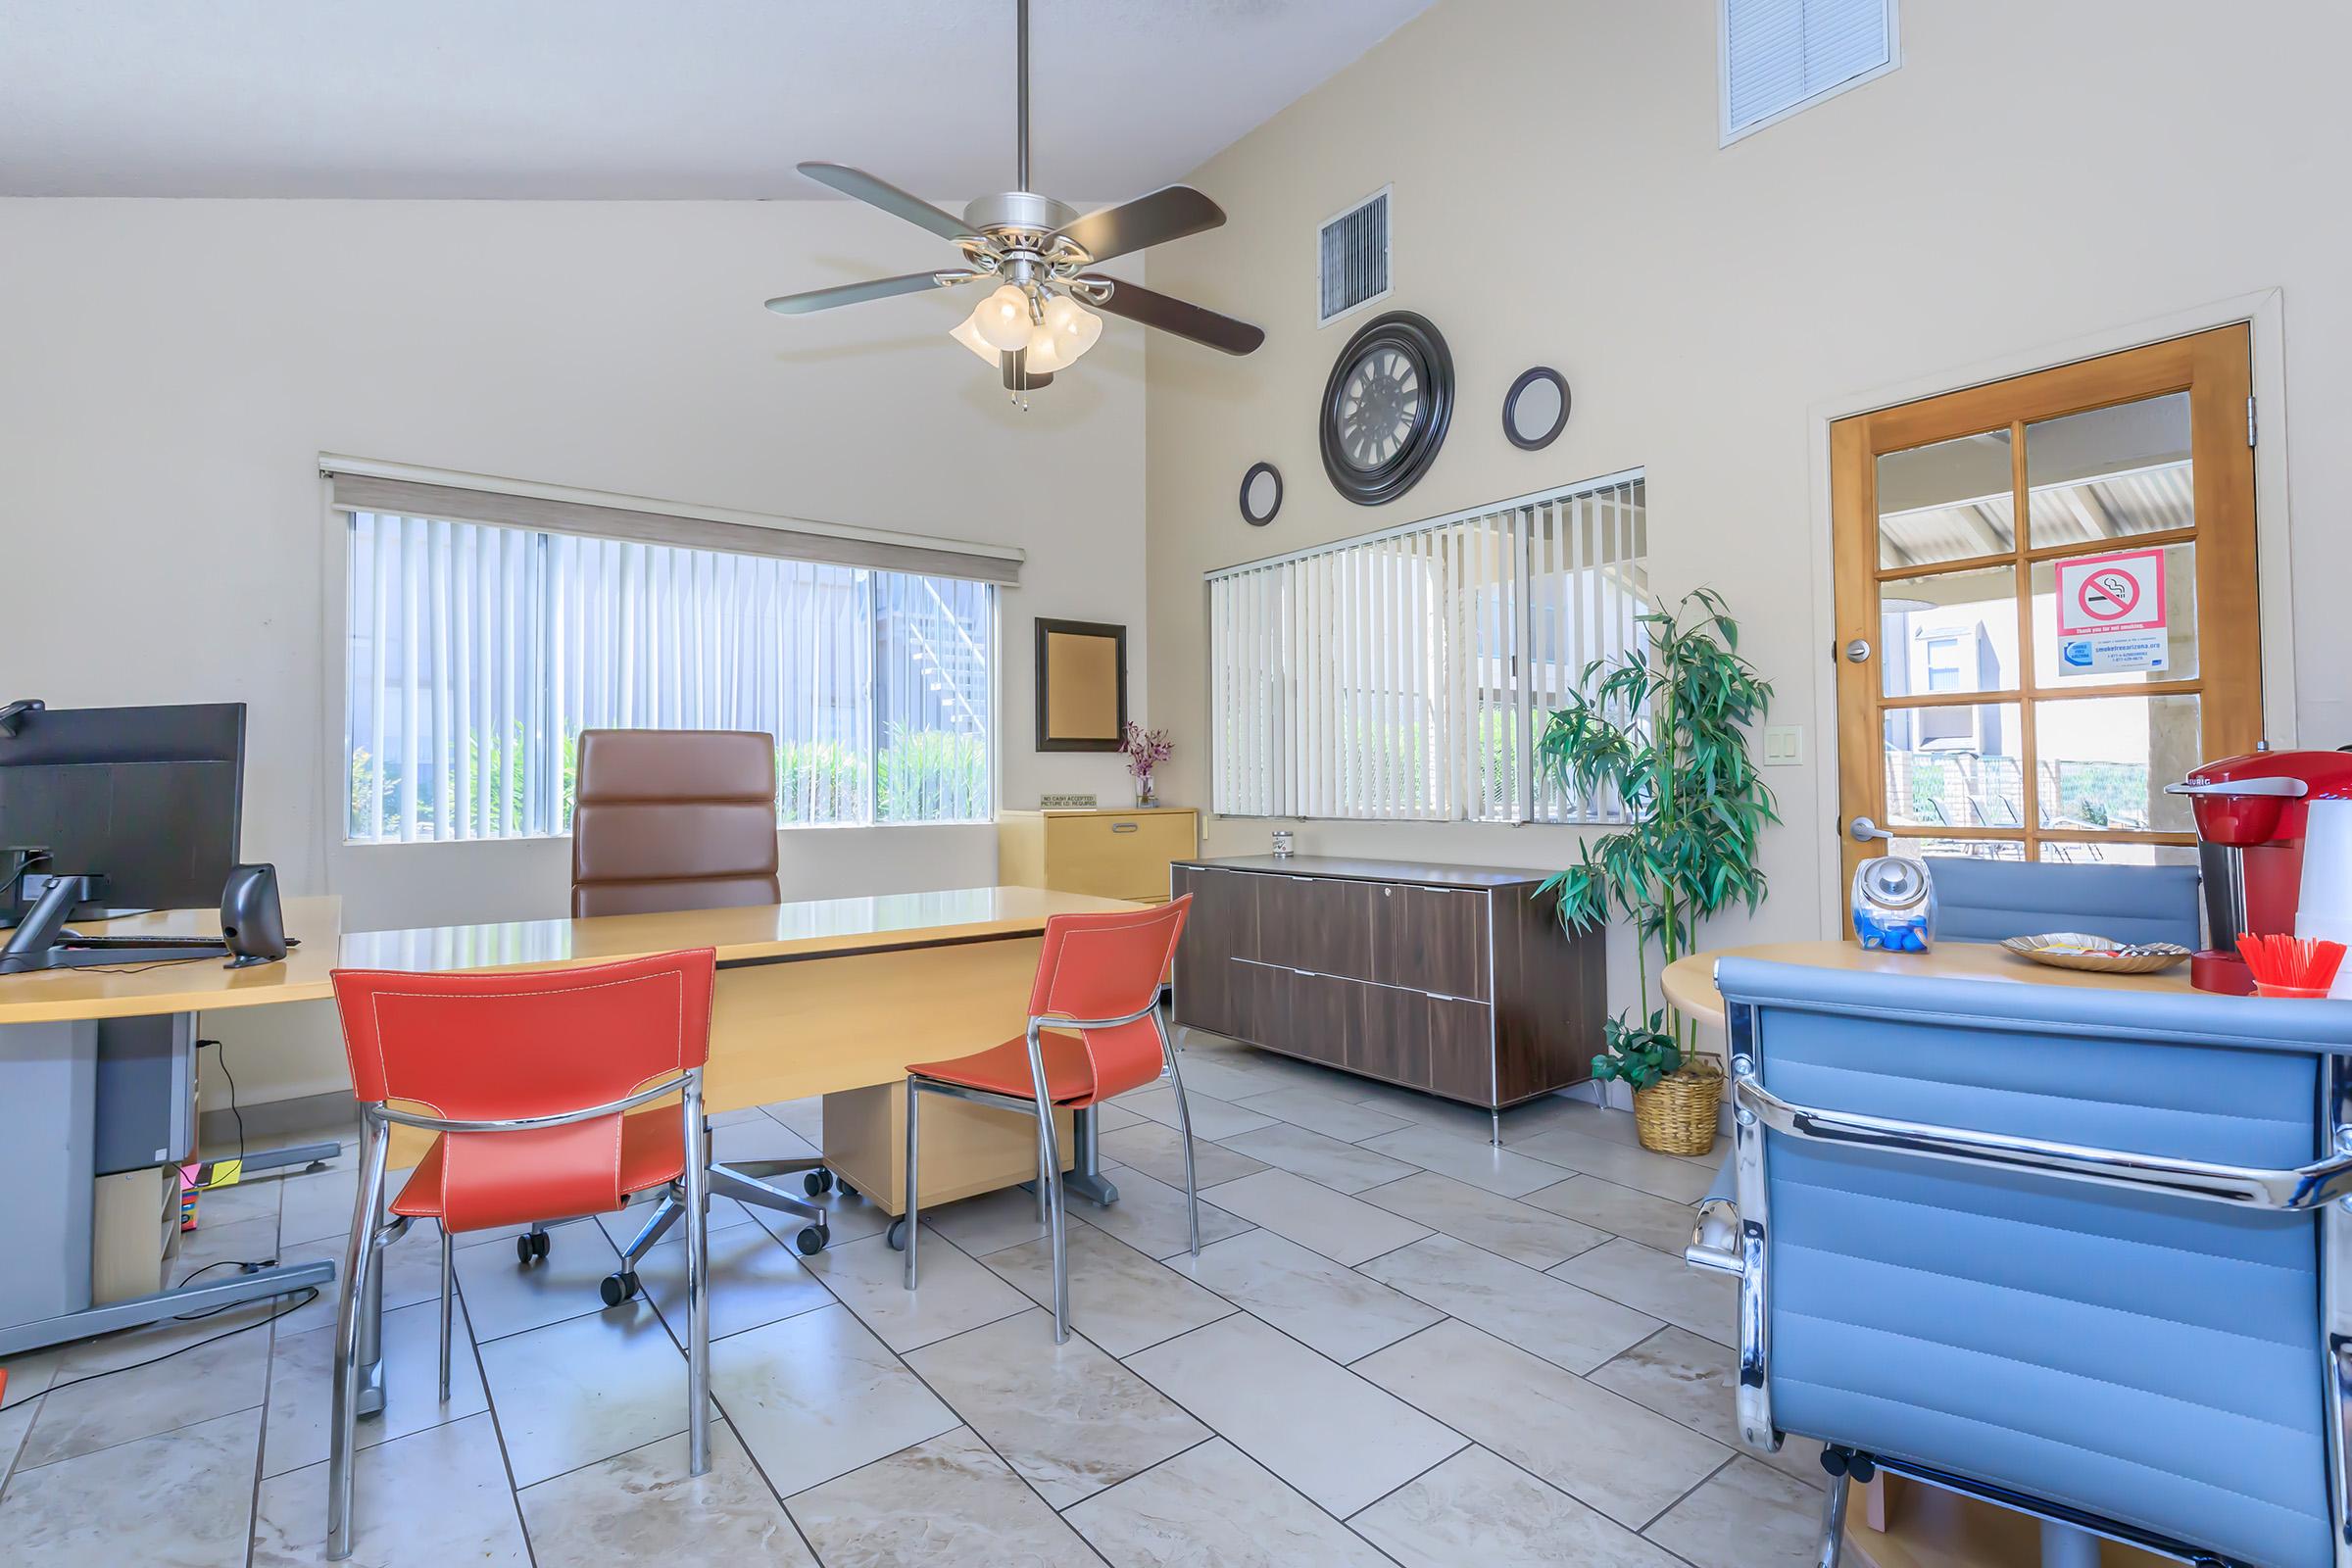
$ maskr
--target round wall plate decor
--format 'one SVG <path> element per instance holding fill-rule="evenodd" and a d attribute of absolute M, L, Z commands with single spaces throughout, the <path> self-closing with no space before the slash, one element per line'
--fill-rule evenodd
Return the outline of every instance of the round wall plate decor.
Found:
<path fill-rule="evenodd" d="M 1328 477 L 1342 496 L 1360 505 L 1379 505 L 1403 495 L 1428 470 L 1446 437 L 1453 400 L 1454 374 L 1449 350 L 1435 325 L 1417 313 L 1394 312 L 1374 319 L 1356 332 L 1340 354 L 1327 382 L 1319 415 L 1321 454 Z"/>
<path fill-rule="evenodd" d="M 1245 474 L 1239 492 L 1239 509 L 1245 520 L 1254 526 L 1265 526 L 1274 518 L 1283 502 L 1283 481 L 1279 470 L 1270 463 L 1262 461 L 1251 466 Z"/>
<path fill-rule="evenodd" d="M 1569 387 L 1558 371 L 1550 367 L 1535 367 L 1515 379 L 1502 402 L 1502 425 L 1507 438 L 1518 448 L 1529 451 L 1541 450 L 1558 437 L 1568 420 L 1572 401 Z"/>

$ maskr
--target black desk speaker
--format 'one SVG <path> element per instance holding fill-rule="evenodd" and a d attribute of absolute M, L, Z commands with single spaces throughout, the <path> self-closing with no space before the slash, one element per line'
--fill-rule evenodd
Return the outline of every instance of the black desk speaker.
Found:
<path fill-rule="evenodd" d="M 223 888 L 220 917 L 222 937 L 231 955 L 230 967 L 243 967 L 284 959 L 289 950 L 274 865 L 263 863 L 232 866 Z"/>

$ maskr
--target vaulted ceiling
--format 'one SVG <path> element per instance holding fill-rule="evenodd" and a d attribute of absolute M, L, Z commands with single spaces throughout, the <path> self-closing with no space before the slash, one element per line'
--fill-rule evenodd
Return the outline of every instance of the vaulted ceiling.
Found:
<path fill-rule="evenodd" d="M 1014 0 L 7 0 L 0 4 L 0 195 L 746 199 L 824 196 L 791 171 L 804 158 L 853 163 L 935 200 L 961 200 L 1013 185 Z M 1033 0 L 1034 186 L 1079 203 L 1123 197 L 1176 178 L 1362 54 L 1431 0 Z"/>

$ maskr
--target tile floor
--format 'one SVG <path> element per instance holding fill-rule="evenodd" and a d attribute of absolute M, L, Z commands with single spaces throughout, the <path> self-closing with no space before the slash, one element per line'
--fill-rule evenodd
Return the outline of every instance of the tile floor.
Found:
<path fill-rule="evenodd" d="M 1047 1310 L 1050 1262 L 1029 1194 L 1003 1192 L 937 1211 L 923 1235 L 923 1289 L 907 1298 L 874 1209 L 844 1198 L 827 1253 L 801 1260 L 760 1214 L 723 1201 L 712 1210 L 714 1457 L 705 1478 L 685 1476 L 680 1241 L 644 1264 L 647 1297 L 608 1311 L 596 1291 L 633 1215 L 561 1225 L 549 1260 L 525 1271 L 499 1236 L 459 1251 L 462 1343 L 449 1402 L 435 1398 L 434 1236 L 416 1232 L 393 1250 L 387 1287 L 387 1418 L 362 1425 L 356 1563 L 983 1568 L 983 1564 L 1262 1565 L 1266 1568 L 1568 1564 L 1591 1568 L 1800 1568 L 1809 1562 L 1821 1475 L 1809 1451 L 1756 1457 L 1733 1446 L 1733 1289 L 1684 1269 L 1679 1256 L 1707 1169 L 1638 1149 L 1629 1117 L 1557 1098 L 1505 1114 L 1505 1149 L 1486 1145 L 1484 1116 L 1194 1033 L 1185 1040 L 1204 1191 L 1202 1253 L 1189 1256 L 1169 1093 L 1147 1089 L 1106 1113 L 1104 1147 L 1123 1200 L 1108 1211 L 1072 1203 L 1073 1339 L 1054 1347 Z M 239 1568 L 321 1560 L 330 1301 L 276 1316 L 260 1307 L 19 1358 L 0 1416 L 0 1555 L 21 1568 L 136 1562 L 161 1568 Z M 180 1267 L 257 1256 L 339 1255 L 354 1177 L 333 1168 L 220 1194 Z M 715 1135 L 729 1157 L 808 1153 L 813 1104 L 730 1113 Z"/>

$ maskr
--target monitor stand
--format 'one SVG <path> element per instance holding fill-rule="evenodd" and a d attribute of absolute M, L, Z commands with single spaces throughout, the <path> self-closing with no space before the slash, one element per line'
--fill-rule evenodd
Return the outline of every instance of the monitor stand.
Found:
<path fill-rule="evenodd" d="M 68 968 L 169 962 L 223 956 L 227 951 L 224 940 L 195 936 L 79 937 L 66 930 L 76 907 L 94 896 L 101 879 L 85 875 L 54 876 L 24 920 L 0 949 L 0 975 Z"/>

